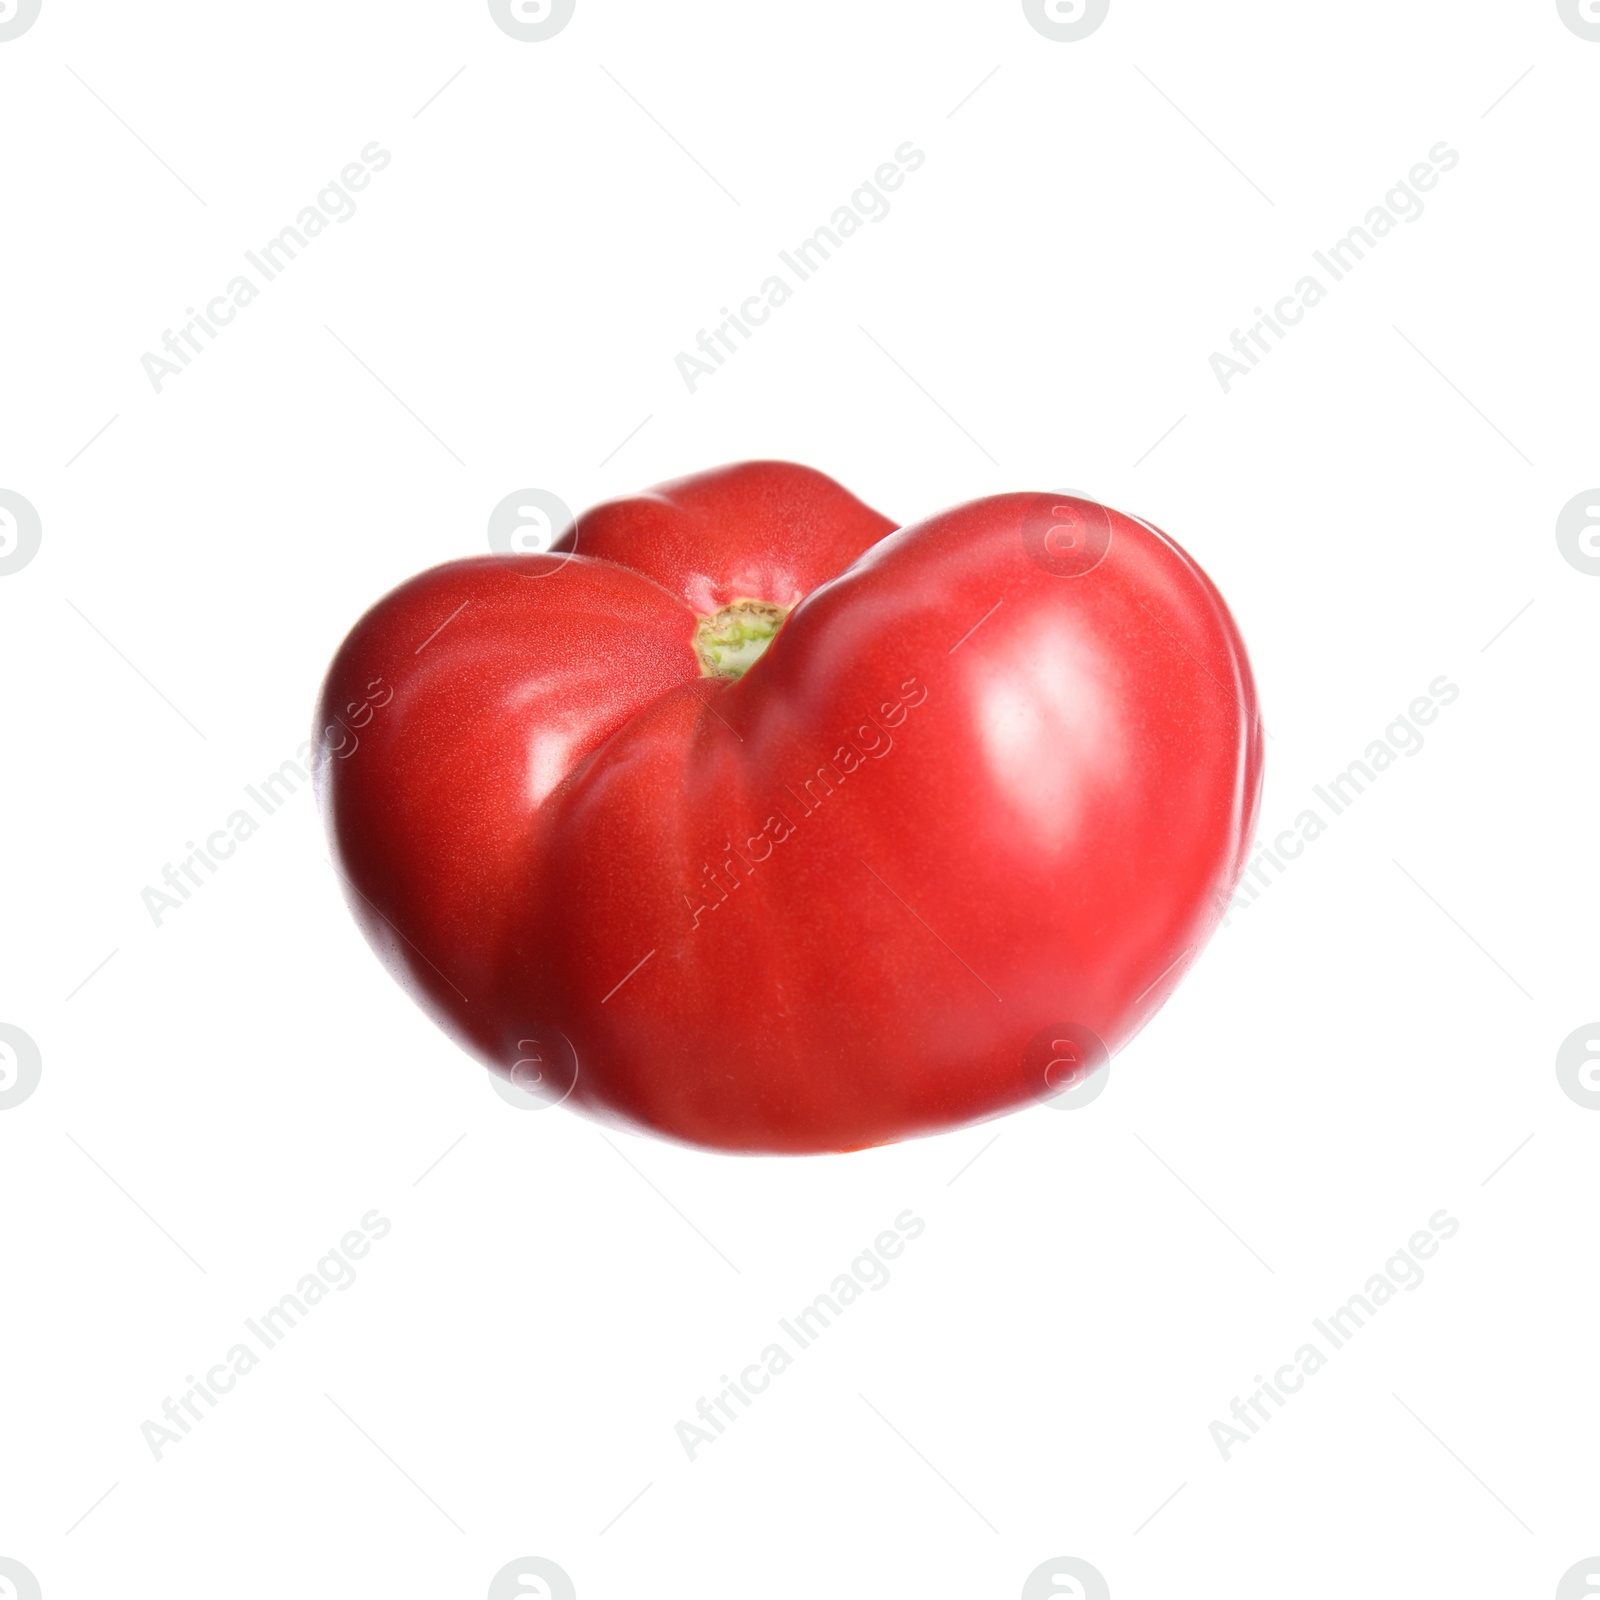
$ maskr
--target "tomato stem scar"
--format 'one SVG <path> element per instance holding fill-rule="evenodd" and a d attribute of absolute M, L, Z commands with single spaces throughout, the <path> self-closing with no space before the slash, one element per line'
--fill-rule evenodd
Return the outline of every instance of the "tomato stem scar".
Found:
<path fill-rule="evenodd" d="M 766 650 L 788 614 L 788 608 L 760 600 L 742 598 L 711 615 L 700 617 L 695 630 L 694 646 L 701 665 L 702 676 L 730 679 L 740 678 Z"/>

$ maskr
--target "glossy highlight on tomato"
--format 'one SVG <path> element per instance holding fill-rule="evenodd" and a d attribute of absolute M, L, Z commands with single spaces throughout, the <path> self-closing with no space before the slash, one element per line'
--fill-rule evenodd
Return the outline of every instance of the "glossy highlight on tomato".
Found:
<path fill-rule="evenodd" d="M 490 1067 L 593 1116 L 701 1146 L 741 1152 L 843 1152 L 941 1131 L 1052 1098 L 1075 1068 L 1123 1045 L 1163 1003 L 1218 923 L 1252 836 L 1263 767 L 1255 689 L 1242 641 L 1223 600 L 1194 560 L 1150 524 L 1070 494 L 1015 493 L 980 499 L 900 529 L 819 472 L 785 462 L 723 466 L 581 514 L 547 553 L 471 558 L 435 567 L 395 589 L 357 622 L 330 666 L 316 718 L 318 792 L 350 908 L 386 967 L 456 1041 Z"/>

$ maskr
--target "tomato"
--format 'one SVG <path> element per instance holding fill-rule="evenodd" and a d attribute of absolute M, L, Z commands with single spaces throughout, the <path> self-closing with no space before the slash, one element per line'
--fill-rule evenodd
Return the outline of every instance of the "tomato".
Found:
<path fill-rule="evenodd" d="M 1244 647 L 1222 598 L 1194 561 L 1151 525 L 1072 495 L 1006 494 L 966 504 L 900 530 L 819 472 L 761 461 L 716 469 L 582 514 L 549 552 L 451 561 L 404 583 L 359 620 L 332 662 L 317 715 L 317 788 L 351 909 L 388 969 L 462 1046 L 500 1073 L 607 1120 L 702 1146 L 753 1152 L 844 1151 L 936 1132 L 1049 1098 L 1132 1036 L 1165 1000 L 1219 921 L 1253 833 L 1263 765 L 1255 691 Z"/>

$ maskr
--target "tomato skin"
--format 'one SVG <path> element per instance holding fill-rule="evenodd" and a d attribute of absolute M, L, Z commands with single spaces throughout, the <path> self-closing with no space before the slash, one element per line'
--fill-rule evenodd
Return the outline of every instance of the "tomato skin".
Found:
<path fill-rule="evenodd" d="M 388 963 L 461 1041 L 505 1072 L 532 1037 L 565 1036 L 579 1064 L 570 1099 L 592 1114 L 704 1147 L 789 1153 L 858 1149 L 990 1117 L 1048 1095 L 1029 1041 L 1068 1021 L 1118 1048 L 1155 1012 L 1218 923 L 1252 837 L 1262 773 L 1259 722 L 1249 663 L 1227 607 L 1195 562 L 1148 524 L 1070 498 L 1003 494 L 898 530 L 807 469 L 762 462 L 703 475 L 581 517 L 553 555 L 453 563 L 411 581 L 359 623 L 331 669 L 322 719 L 359 683 L 387 674 L 397 689 L 348 758 L 319 758 L 319 787 L 356 912 Z M 803 597 L 763 656 L 737 681 L 701 677 L 690 644 L 698 607 Z M 407 665 L 406 654 L 464 598 L 471 602 L 412 663 L 468 628 L 431 665 Z M 1059 556 L 1055 515 L 1094 537 Z"/>
<path fill-rule="evenodd" d="M 847 568 L 857 557 L 896 528 L 894 522 L 872 510 L 823 473 L 789 463 L 760 461 L 732 464 L 659 485 L 641 495 L 602 504 L 581 514 L 553 547 L 632 567 L 680 597 L 697 615 L 708 615 L 741 599 L 761 599 L 787 608 Z"/>
<path fill-rule="evenodd" d="M 314 734 L 316 789 L 351 911 L 387 968 L 457 1041 L 491 1061 L 498 1058 L 502 1031 L 496 1004 L 506 936 L 524 903 L 526 866 L 544 801 L 581 758 L 659 694 L 698 677 L 692 612 L 645 578 L 615 565 L 534 554 L 454 561 L 418 575 L 371 608 L 343 643 L 324 684 Z M 367 684 L 392 686 L 393 698 L 362 719 Z"/>

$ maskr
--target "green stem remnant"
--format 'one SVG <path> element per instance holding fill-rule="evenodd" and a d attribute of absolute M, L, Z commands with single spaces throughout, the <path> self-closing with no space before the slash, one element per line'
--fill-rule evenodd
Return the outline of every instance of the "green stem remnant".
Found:
<path fill-rule="evenodd" d="M 700 617 L 693 640 L 703 676 L 731 679 L 740 678 L 765 651 L 788 614 L 787 608 L 763 601 L 747 599 L 736 601 L 712 615 Z"/>

